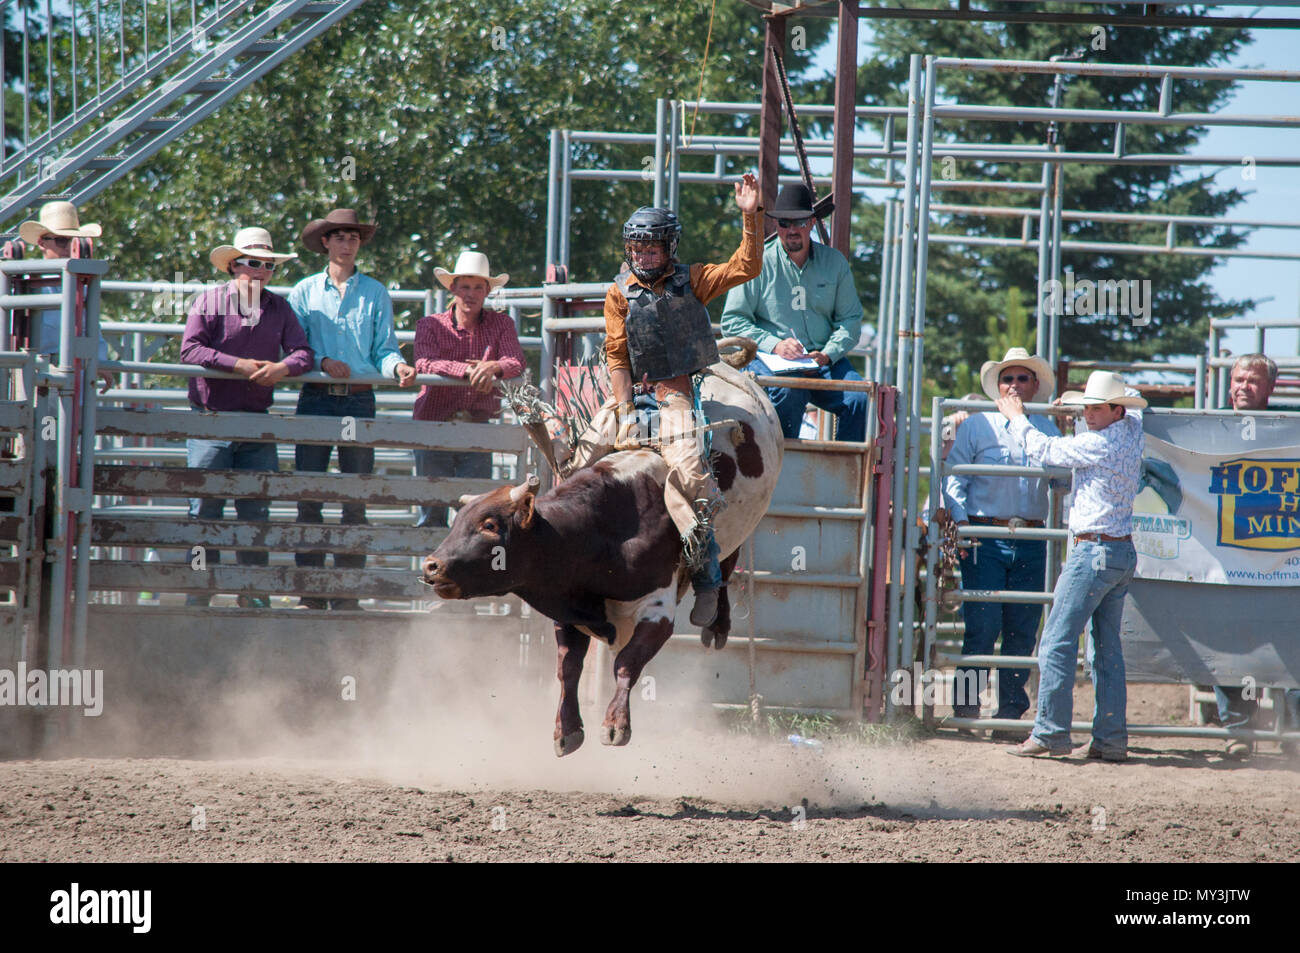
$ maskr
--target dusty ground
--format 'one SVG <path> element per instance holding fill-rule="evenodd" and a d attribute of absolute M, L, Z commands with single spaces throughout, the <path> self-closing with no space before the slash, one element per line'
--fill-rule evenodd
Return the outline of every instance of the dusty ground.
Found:
<path fill-rule="evenodd" d="M 553 758 L 548 719 L 517 711 L 508 720 L 450 719 L 435 731 L 422 726 L 341 746 L 333 757 L 188 760 L 77 757 L 0 763 L 0 861 L 396 860 L 515 861 L 907 860 L 1300 861 L 1300 766 L 1267 747 L 1245 766 L 1224 762 L 1217 742 L 1135 738 L 1130 764 L 1013 759 L 1001 744 L 941 735 L 905 744 L 830 740 L 820 752 L 700 726 L 699 720 L 644 705 L 633 709 L 637 733 L 628 749 L 604 749 L 592 739 L 570 759 Z M 1186 688 L 1143 687 L 1134 691 L 1131 720 L 1167 723 L 1186 718 Z M 1090 697 L 1081 686 L 1075 712 L 1090 710 Z"/>

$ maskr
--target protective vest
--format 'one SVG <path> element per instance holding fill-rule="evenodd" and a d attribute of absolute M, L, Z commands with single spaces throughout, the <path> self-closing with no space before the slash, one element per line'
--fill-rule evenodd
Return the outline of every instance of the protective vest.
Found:
<path fill-rule="evenodd" d="M 625 323 L 633 381 L 659 381 L 695 372 L 718 361 L 719 356 L 707 309 L 695 296 L 691 287 L 689 266 L 678 264 L 664 283 L 662 293 L 658 294 L 641 285 L 631 285 L 631 272 L 623 272 L 614 281 L 628 302 L 628 312 Z"/>

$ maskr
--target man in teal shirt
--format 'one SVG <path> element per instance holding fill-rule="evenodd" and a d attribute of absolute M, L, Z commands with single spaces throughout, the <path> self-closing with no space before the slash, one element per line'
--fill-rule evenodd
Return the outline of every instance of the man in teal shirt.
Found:
<path fill-rule="evenodd" d="M 329 255 L 329 263 L 324 271 L 305 278 L 292 289 L 288 300 L 303 327 L 316 358 L 316 367 L 337 381 L 330 384 L 303 384 L 296 414 L 362 418 L 375 418 L 374 385 L 347 383 L 348 377 L 378 375 L 395 378 L 403 388 L 414 385 L 416 370 L 403 361 L 396 336 L 390 295 L 380 282 L 359 272 L 354 264 L 360 247 L 371 238 L 377 226 L 360 222 L 352 209 L 334 209 L 323 219 L 311 221 L 303 230 L 302 241 L 310 250 Z M 342 473 L 370 474 L 374 470 L 374 449 L 340 441 L 338 445 L 339 468 Z M 301 472 L 322 472 L 327 469 L 333 446 L 301 444 L 295 447 L 296 469 Z M 303 597 L 300 608 L 359 610 L 358 600 Z M 301 500 L 297 505 L 299 523 L 323 523 L 322 502 Z M 365 503 L 343 503 L 341 523 L 347 525 L 366 524 Z M 335 553 L 334 568 L 365 568 L 365 553 Z M 319 568 L 325 564 L 325 552 L 301 552 L 294 554 L 297 566 Z"/>
<path fill-rule="evenodd" d="M 777 236 L 766 244 L 760 277 L 729 291 L 722 318 L 724 334 L 753 338 L 761 352 L 748 369 L 758 374 L 771 374 L 765 355 L 807 363 L 807 368 L 793 373 L 837 380 L 862 380 L 844 355 L 858 343 L 862 313 L 847 259 L 832 247 L 811 242 L 813 196 L 804 185 L 786 186 L 767 215 L 777 219 Z M 864 393 L 802 390 L 794 387 L 774 387 L 766 389 L 780 418 L 785 437 L 798 438 L 806 405 L 810 402 L 838 417 L 837 439 L 859 442 L 865 439 L 867 399 Z"/>

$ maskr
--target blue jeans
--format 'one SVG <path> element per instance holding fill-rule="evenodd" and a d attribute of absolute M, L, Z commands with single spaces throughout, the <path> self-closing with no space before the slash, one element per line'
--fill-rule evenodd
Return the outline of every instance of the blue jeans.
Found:
<path fill-rule="evenodd" d="M 1219 686 L 1214 686 L 1220 724 L 1226 728 L 1250 728 L 1258 706 L 1258 699 L 1246 699 L 1242 697 L 1243 688 L 1234 686 Z M 1283 720 L 1284 730 L 1293 731 L 1300 730 L 1300 689 L 1286 689 L 1283 695 L 1284 713 L 1277 713 L 1277 717 Z"/>
<path fill-rule="evenodd" d="M 322 386 L 303 385 L 296 411 L 297 415 L 364 418 L 375 418 L 375 398 L 373 390 L 338 396 L 329 395 Z M 374 468 L 374 449 L 341 442 L 337 445 L 340 473 L 371 474 Z M 295 465 L 298 472 L 325 472 L 328 467 L 333 445 L 299 445 L 295 446 Z M 367 522 L 364 502 L 344 502 L 342 506 L 341 525 L 362 525 Z M 298 523 L 323 523 L 323 504 L 318 501 L 298 501 Z M 320 551 L 295 553 L 295 563 L 300 567 L 324 567 L 326 554 Z M 334 556 L 334 568 L 365 568 L 366 554 L 338 554 Z"/>
<path fill-rule="evenodd" d="M 962 589 L 967 590 L 994 590 L 1043 591 L 1047 543 L 1038 540 L 980 539 L 977 546 L 961 550 Z M 962 654 L 992 655 L 999 634 L 1002 638 L 1001 655 L 1026 656 L 1032 654 L 1043 609 L 1038 604 L 964 602 L 962 608 L 965 630 Z M 999 668 L 998 704 L 995 718 L 1019 719 L 1031 705 L 1025 687 L 1029 674 L 1027 669 Z M 979 702 L 968 697 L 965 704 L 953 704 L 956 717 L 979 717 Z M 988 672 L 986 668 L 970 669 L 958 668 L 955 686 L 976 685 L 965 672 Z"/>
<path fill-rule="evenodd" d="M 1057 751 L 1069 749 L 1073 707 L 1073 688 L 1079 637 L 1088 621 L 1092 619 L 1091 662 L 1096 698 L 1092 733 L 1094 746 L 1104 753 L 1119 753 L 1127 750 L 1125 669 L 1120 638 L 1120 628 L 1124 599 L 1135 569 L 1136 555 L 1132 541 L 1077 541 L 1055 587 L 1054 602 L 1046 624 L 1038 652 L 1040 676 L 1036 718 L 1032 736 L 1041 745 Z"/>
<path fill-rule="evenodd" d="M 806 405 L 810 403 L 837 416 L 838 423 L 836 439 L 841 441 L 860 442 L 865 439 L 868 394 L 857 392 L 802 390 L 791 387 L 768 387 L 767 392 L 779 417 L 785 438 L 795 438 L 799 436 Z M 817 376 L 825 379 L 859 381 L 863 379 L 846 358 L 841 358 L 828 366 L 820 368 Z M 745 369 L 759 375 L 766 375 L 770 372 L 758 359 Z"/>
<path fill-rule="evenodd" d="M 490 453 L 435 450 L 414 450 L 416 476 L 435 478 L 455 477 L 487 479 L 491 477 L 492 458 Z M 444 527 L 448 525 L 448 506 L 441 504 L 421 506 L 417 527 Z"/>
<path fill-rule="evenodd" d="M 1251 726 L 1258 707 L 1258 699 L 1245 699 L 1242 693 L 1244 689 L 1240 686 L 1224 686 L 1214 685 L 1214 692 L 1216 699 L 1220 724 L 1225 728 L 1247 728 Z"/>
<path fill-rule="evenodd" d="M 278 471 L 277 444 L 260 442 L 198 439 L 187 439 L 187 467 L 199 469 L 220 469 L 244 471 Z M 238 519 L 248 522 L 265 522 L 269 515 L 270 501 L 265 499 L 239 499 L 234 502 Z M 210 520 L 224 519 L 225 499 L 195 498 L 190 500 L 189 511 L 191 518 Z M 240 550 L 235 554 L 239 565 L 264 566 L 268 564 L 268 553 L 263 551 Z M 212 564 L 220 563 L 220 551 L 210 550 L 206 554 L 207 561 Z"/>

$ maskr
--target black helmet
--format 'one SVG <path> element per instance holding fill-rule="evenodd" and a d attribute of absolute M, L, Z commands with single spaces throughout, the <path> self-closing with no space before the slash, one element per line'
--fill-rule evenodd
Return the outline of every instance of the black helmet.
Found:
<path fill-rule="evenodd" d="M 635 275 L 643 281 L 655 280 L 669 269 L 675 256 L 682 228 L 676 215 L 671 209 L 648 207 L 641 207 L 632 214 L 623 226 L 623 238 L 625 245 L 625 259 Z M 664 244 L 668 260 L 663 268 L 652 274 L 637 268 L 626 247 L 628 241 L 658 241 Z"/>

